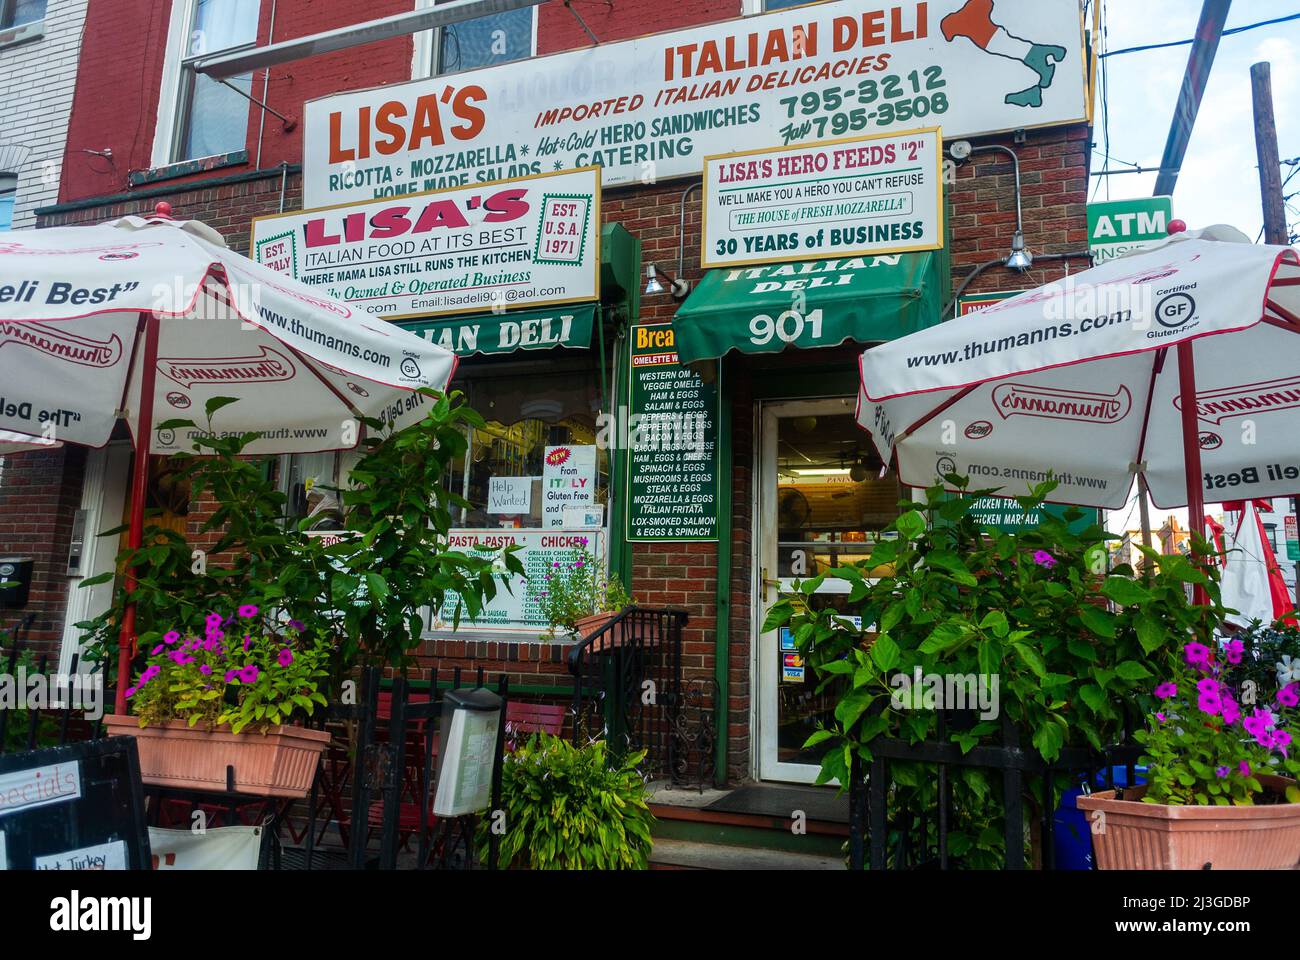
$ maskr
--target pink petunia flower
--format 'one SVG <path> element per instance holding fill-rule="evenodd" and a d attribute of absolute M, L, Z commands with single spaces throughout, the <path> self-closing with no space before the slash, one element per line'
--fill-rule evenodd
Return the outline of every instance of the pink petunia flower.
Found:
<path fill-rule="evenodd" d="M 151 654 L 155 656 L 161 653 L 165 648 L 165 644 L 159 644 L 152 649 Z"/>
<path fill-rule="evenodd" d="M 1226 778 L 1230 771 L 1229 767 L 1221 765 L 1216 770 L 1216 775 L 1220 778 Z"/>
<path fill-rule="evenodd" d="M 284 647 L 280 651 L 277 658 L 277 661 L 281 667 L 286 667 L 293 663 L 294 658 L 292 652 L 288 647 Z"/>
<path fill-rule="evenodd" d="M 1244 760 L 1239 762 L 1239 770 L 1242 776 L 1251 776 L 1251 767 L 1247 761 Z"/>
<path fill-rule="evenodd" d="M 1240 719 L 1241 715 L 1240 709 L 1237 703 L 1229 697 L 1223 697 L 1221 714 L 1225 724 L 1230 726 L 1236 723 Z"/>
<path fill-rule="evenodd" d="M 259 674 L 259 668 L 254 664 L 249 664 L 242 669 L 239 673 L 240 680 L 245 683 L 251 683 L 257 681 Z"/>
<path fill-rule="evenodd" d="M 239 668 L 234 668 L 227 671 L 224 677 L 225 682 L 229 683 L 239 676 L 240 672 Z"/>
<path fill-rule="evenodd" d="M 137 691 L 137 687 L 128 687 L 124 694 L 127 699 L 131 698 Z"/>
<path fill-rule="evenodd" d="M 1158 712 L 1154 715 L 1160 723 L 1166 723 L 1167 719 L 1166 715 L 1162 712 Z"/>
<path fill-rule="evenodd" d="M 1210 650 L 1206 645 L 1196 642 L 1190 642 L 1184 646 L 1184 656 L 1187 663 L 1193 666 L 1203 668 L 1208 667 L 1210 660 Z"/>
<path fill-rule="evenodd" d="M 1241 663 L 1244 650 L 1244 642 L 1239 638 L 1234 638 L 1225 646 L 1225 656 L 1230 664 L 1237 665 Z"/>
<path fill-rule="evenodd" d="M 205 663 L 200 666 L 199 669 L 200 673 L 206 676 L 211 674 L 212 670 L 211 666 Z"/>
<path fill-rule="evenodd" d="M 258 606 L 251 604 L 240 605 L 238 609 L 238 616 L 247 619 L 257 616 L 258 612 Z"/>
<path fill-rule="evenodd" d="M 1034 563 L 1045 568 L 1050 569 L 1055 566 L 1058 562 L 1050 553 L 1044 550 L 1039 550 L 1034 553 L 1033 557 Z"/>
<path fill-rule="evenodd" d="M 181 636 L 179 632 L 175 630 L 172 630 L 165 633 L 163 639 L 166 644 L 170 645 L 175 643 L 179 640 Z"/>
<path fill-rule="evenodd" d="M 1277 701 L 1281 706 L 1288 707 L 1294 707 L 1300 704 L 1300 682 L 1292 682 L 1278 690 L 1276 696 Z"/>
<path fill-rule="evenodd" d="M 1167 681 L 1157 686 L 1154 691 L 1154 695 L 1158 698 L 1163 699 L 1169 699 L 1177 694 L 1177 684 L 1171 681 Z"/>

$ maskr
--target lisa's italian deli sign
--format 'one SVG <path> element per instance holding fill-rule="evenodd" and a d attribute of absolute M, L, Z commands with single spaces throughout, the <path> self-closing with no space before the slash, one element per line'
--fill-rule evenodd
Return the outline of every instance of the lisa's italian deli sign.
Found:
<path fill-rule="evenodd" d="M 845 256 L 878 255 L 939 248 L 943 245 L 941 186 L 942 152 L 938 127 L 913 131 L 706 158 L 704 177 L 704 220 L 701 261 L 705 268 Z"/>
<path fill-rule="evenodd" d="M 586 168 L 324 208 L 258 218 L 253 222 L 251 250 L 256 261 L 328 292 L 331 296 L 389 319 L 590 301 L 599 299 L 599 231 L 600 185 L 596 167 Z"/>
<path fill-rule="evenodd" d="M 892 3 L 869 0 L 838 0 L 493 66 L 317 99 L 305 105 L 304 200 L 312 208 L 599 164 L 606 186 L 700 174 L 705 156 L 773 145 L 796 145 L 937 124 L 953 137 L 1080 121 L 1087 116 L 1087 71 L 1079 0 L 926 0 Z"/>

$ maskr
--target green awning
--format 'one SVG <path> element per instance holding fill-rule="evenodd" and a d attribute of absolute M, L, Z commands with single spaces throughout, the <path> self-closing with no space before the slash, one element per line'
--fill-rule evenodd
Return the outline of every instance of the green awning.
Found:
<path fill-rule="evenodd" d="M 773 353 L 791 346 L 803 348 L 831 347 L 849 340 L 866 343 L 891 340 L 938 323 L 949 286 L 946 250 L 875 257 L 855 257 L 716 269 L 708 272 L 672 320 L 676 350 L 682 362 L 719 357 L 733 349 L 746 353 Z"/>
<path fill-rule="evenodd" d="M 401 327 L 462 356 L 477 354 L 503 354 L 521 350 L 539 350 L 561 347 L 585 348 L 590 346 L 598 303 L 585 302 L 537 309 L 512 311 L 499 314 L 487 313 L 466 314 L 401 322 Z"/>

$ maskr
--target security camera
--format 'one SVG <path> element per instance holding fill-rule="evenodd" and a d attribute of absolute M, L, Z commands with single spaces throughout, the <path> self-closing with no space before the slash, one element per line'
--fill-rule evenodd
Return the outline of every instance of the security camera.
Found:
<path fill-rule="evenodd" d="M 949 153 L 953 159 L 959 161 L 964 160 L 969 157 L 972 151 L 971 145 L 969 141 L 961 140 L 952 143 L 949 147 Z"/>

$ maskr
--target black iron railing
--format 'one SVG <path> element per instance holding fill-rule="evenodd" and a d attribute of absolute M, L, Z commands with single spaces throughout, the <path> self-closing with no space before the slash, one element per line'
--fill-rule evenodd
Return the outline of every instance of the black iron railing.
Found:
<path fill-rule="evenodd" d="M 1001 819 L 1005 869 L 1023 869 L 1026 865 L 1026 802 L 1037 809 L 1041 869 L 1055 869 L 1053 820 L 1062 785 L 1093 784 L 1100 775 L 1106 787 L 1113 785 L 1113 768 L 1125 767 L 1131 785 L 1140 749 L 1127 738 L 1103 752 L 1065 747 L 1054 762 L 1046 763 L 1035 749 L 1022 747 L 1015 725 L 1003 714 L 999 744 L 976 746 L 967 751 L 946 739 L 950 723 L 962 721 L 954 711 L 939 711 L 935 740 L 912 743 L 900 739 L 878 738 L 870 742 L 871 761 L 852 756 L 849 788 L 850 808 L 849 869 L 949 869 L 957 864 L 949 842 L 956 831 L 952 781 L 964 768 L 992 772 L 1000 790 L 991 790 L 983 803 Z M 933 786 L 929 801 L 918 805 L 916 790 L 909 791 L 906 804 L 896 802 L 891 765 L 898 763 L 921 764 L 923 781 Z"/>
<path fill-rule="evenodd" d="M 36 615 L 28 614 L 9 628 L 7 642 L 4 632 L 0 632 L 0 670 L 7 676 L 16 698 L 26 698 L 29 687 L 27 675 L 19 682 L 18 672 L 21 667 L 39 676 L 43 702 L 11 709 L 0 708 L 0 753 L 23 751 L 92 739 L 100 736 L 100 719 L 87 720 L 88 697 L 95 696 L 101 709 L 108 703 L 108 693 L 100 682 L 99 663 L 93 664 L 90 670 L 79 674 L 80 658 L 76 653 L 72 656 L 67 674 L 49 673 L 50 656 L 46 653 L 23 658 L 24 651 L 30 651 L 30 634 Z"/>
<path fill-rule="evenodd" d="M 688 618 L 683 610 L 629 606 L 598 630 L 575 644 L 568 655 L 568 666 L 573 678 L 572 736 L 575 743 L 604 738 L 615 752 L 647 750 L 643 771 L 646 775 L 679 779 L 691 768 L 690 741 L 680 734 L 684 700 L 682 672 L 682 632 Z"/>

